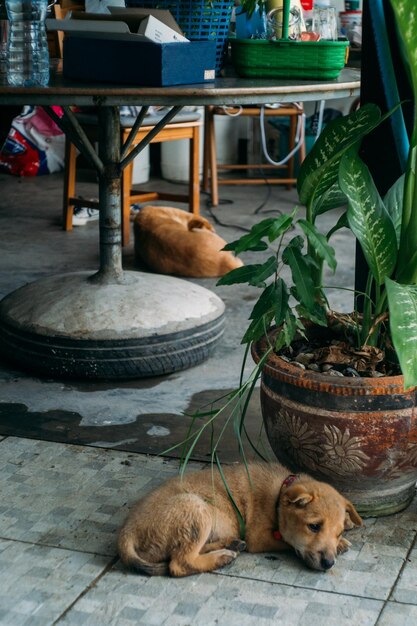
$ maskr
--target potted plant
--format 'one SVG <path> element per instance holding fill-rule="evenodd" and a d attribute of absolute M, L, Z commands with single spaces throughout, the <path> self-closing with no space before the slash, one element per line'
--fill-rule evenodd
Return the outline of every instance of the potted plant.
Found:
<path fill-rule="evenodd" d="M 257 366 L 248 379 L 242 377 L 240 386 L 219 409 L 207 412 L 205 424 L 192 436 L 188 456 L 205 428 L 227 408 L 232 407 L 231 417 L 241 449 L 246 409 L 257 380 L 261 375 L 261 400 L 264 422 L 270 443 L 277 457 L 292 469 L 306 471 L 333 484 L 352 500 L 363 515 L 382 515 L 401 510 L 412 500 L 417 478 L 417 417 L 415 411 L 417 379 L 417 184 L 415 178 L 415 161 L 417 149 L 417 118 L 414 126 L 406 171 L 382 200 L 369 171 L 359 156 L 360 141 L 386 118 L 375 105 L 368 104 L 346 117 L 340 118 L 328 125 L 301 166 L 298 181 L 299 200 L 306 207 L 305 216 L 299 217 L 299 208 L 289 215 L 266 219 L 255 225 L 250 232 L 225 248 L 239 254 L 245 251 L 264 251 L 275 246 L 266 261 L 236 269 L 220 279 L 219 284 L 249 283 L 261 292 L 250 316 L 250 322 L 242 341 L 252 352 Z M 348 315 L 330 311 L 322 278 L 324 264 L 335 270 L 336 253 L 331 244 L 334 232 L 343 227 L 350 228 L 363 251 L 368 267 L 368 277 L 365 293 L 355 295 L 355 304 L 362 297 L 363 306 Z M 408 58 L 415 99 L 417 95 L 417 23 L 408 20 L 413 0 L 391 0 L 403 45 Z M 322 234 L 315 223 L 319 215 L 347 202 L 348 208 L 327 234 Z M 289 268 L 290 280 L 285 278 L 284 268 Z M 295 225 L 299 233 L 291 234 Z M 217 460 L 215 445 L 212 456 Z"/>

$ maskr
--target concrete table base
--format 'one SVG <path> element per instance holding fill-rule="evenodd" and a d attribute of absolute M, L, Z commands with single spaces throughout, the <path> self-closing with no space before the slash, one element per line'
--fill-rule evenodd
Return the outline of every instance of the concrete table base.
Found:
<path fill-rule="evenodd" d="M 124 272 L 122 280 L 114 284 L 103 284 L 95 280 L 97 275 L 83 272 L 45 278 L 24 286 L 5 297 L 0 304 L 0 340 L 4 353 L 19 365 L 53 377 L 102 379 L 141 377 L 165 374 L 190 367 L 207 358 L 223 331 L 225 304 L 212 292 L 195 284 L 176 278 L 138 272 Z"/>

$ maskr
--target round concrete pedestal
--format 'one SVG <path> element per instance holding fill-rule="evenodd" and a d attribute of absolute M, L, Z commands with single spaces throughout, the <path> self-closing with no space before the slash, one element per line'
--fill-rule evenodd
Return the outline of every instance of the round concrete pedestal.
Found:
<path fill-rule="evenodd" d="M 40 374 L 64 378 L 106 379 L 144 377 L 165 374 L 193 366 L 207 358 L 223 331 L 225 305 L 214 293 L 190 282 L 175 278 L 137 272 L 125 272 L 121 284 L 101 284 L 87 272 L 45 278 L 25 286 L 6 296 L 0 304 L 0 344 L 2 353 L 19 365 Z"/>

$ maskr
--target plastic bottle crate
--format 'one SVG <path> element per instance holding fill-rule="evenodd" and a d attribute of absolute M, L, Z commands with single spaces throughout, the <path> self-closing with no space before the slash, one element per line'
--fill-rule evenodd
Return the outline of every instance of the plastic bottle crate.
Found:
<path fill-rule="evenodd" d="M 227 47 L 230 21 L 234 0 L 211 1 L 203 0 L 126 0 L 126 7 L 155 8 L 169 10 L 187 38 L 191 40 L 216 40 L 216 75 L 221 71 Z"/>

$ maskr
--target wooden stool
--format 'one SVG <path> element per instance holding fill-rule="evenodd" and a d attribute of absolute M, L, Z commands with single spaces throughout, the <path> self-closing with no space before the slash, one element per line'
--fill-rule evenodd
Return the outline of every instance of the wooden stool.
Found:
<path fill-rule="evenodd" d="M 175 193 L 155 192 L 140 193 L 131 189 L 132 185 L 133 162 L 123 169 L 122 176 L 122 244 L 126 245 L 130 238 L 130 207 L 132 203 L 165 200 L 188 203 L 190 212 L 198 216 L 200 205 L 199 154 L 199 140 L 202 121 L 199 113 L 180 113 L 174 118 L 179 120 L 168 124 L 151 140 L 151 144 L 182 139 L 190 139 L 190 167 L 188 195 Z M 72 230 L 72 222 L 74 206 L 80 205 L 90 208 L 98 208 L 98 201 L 81 200 L 75 196 L 76 170 L 76 147 L 66 138 L 65 152 L 64 188 L 63 205 L 63 228 L 67 231 Z M 95 115 L 85 114 L 78 114 L 78 118 L 91 141 L 95 141 L 98 133 L 97 119 Z M 131 146 L 131 150 L 138 144 L 157 123 L 156 116 L 147 116 L 144 121 L 144 125 L 139 129 Z M 134 122 L 133 118 L 121 116 L 121 141 L 123 146 Z M 153 118 L 154 124 L 148 125 L 149 118 Z"/>
<path fill-rule="evenodd" d="M 213 206 L 217 206 L 219 201 L 218 192 L 218 185 L 265 184 L 285 184 L 290 190 L 297 180 L 294 174 L 294 155 L 290 158 L 286 164 L 278 166 L 269 163 L 259 164 L 217 164 L 216 151 L 215 128 L 214 119 L 216 115 L 226 115 L 230 113 L 233 118 L 243 116 L 260 118 L 262 108 L 253 106 L 239 108 L 228 108 L 226 112 L 223 107 L 215 106 L 206 106 L 205 111 L 204 162 L 203 169 L 203 190 L 211 193 Z M 275 109 L 264 107 L 264 114 L 265 118 L 278 117 L 289 117 L 289 153 L 295 146 L 297 119 L 304 114 L 303 105 L 287 104 Z M 218 179 L 218 170 L 226 170 L 275 169 L 287 168 L 287 178 L 236 178 Z M 300 163 L 305 157 L 305 141 L 303 141 L 299 151 Z"/>

